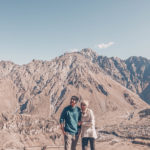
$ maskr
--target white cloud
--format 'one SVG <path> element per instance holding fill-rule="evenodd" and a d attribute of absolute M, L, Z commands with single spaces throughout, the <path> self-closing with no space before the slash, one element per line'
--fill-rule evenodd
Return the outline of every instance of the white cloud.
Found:
<path fill-rule="evenodd" d="M 104 43 L 98 44 L 98 48 L 102 49 L 107 48 L 113 45 L 114 43 L 115 42 L 111 42 L 107 43 L 106 44 Z"/>

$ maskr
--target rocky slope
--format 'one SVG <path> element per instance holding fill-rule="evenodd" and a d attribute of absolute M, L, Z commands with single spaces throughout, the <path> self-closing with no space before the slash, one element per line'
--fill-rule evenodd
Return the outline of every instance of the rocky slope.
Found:
<path fill-rule="evenodd" d="M 100 56 L 90 49 L 84 49 L 78 53 L 82 54 L 86 58 L 92 61 L 93 63 L 98 64 L 101 69 L 105 73 L 109 75 L 115 80 L 121 84 L 139 95 L 142 99 L 148 103 L 150 103 L 149 91 L 150 85 L 150 60 L 147 59 L 143 57 L 136 57 L 134 56 L 129 58 L 125 60 L 121 60 L 120 58 L 114 57 L 109 58 L 105 56 Z"/>
<path fill-rule="evenodd" d="M 97 97 L 93 99 L 104 99 L 104 104 L 99 104 L 102 112 L 108 107 L 111 107 L 108 109 L 118 109 L 112 101 L 109 102 L 109 98 L 113 99 L 114 94 L 114 99 L 118 99 L 114 93 L 118 93 L 119 88 L 121 90 L 118 96 L 123 99 L 131 99 L 125 102 L 129 104 L 136 109 L 136 102 L 128 97 L 133 97 L 134 94 L 125 88 L 118 84 L 108 76 L 105 74 L 111 72 L 110 76 L 113 76 L 116 80 L 129 88 L 129 84 L 127 84 L 125 78 L 130 81 L 136 80 L 142 76 L 137 75 L 135 80 L 131 73 L 128 71 L 129 65 L 124 64 L 120 59 L 109 59 L 105 62 L 106 59 L 99 56 L 96 53 L 89 49 L 85 49 L 80 52 L 71 53 L 67 53 L 51 61 L 42 61 L 34 60 L 28 64 L 20 66 L 14 64 L 10 62 L 0 62 L 1 79 L 2 81 L 6 79 L 9 80 L 13 87 L 10 89 L 14 89 L 16 93 L 16 96 L 11 96 L 17 99 L 17 104 L 14 113 L 17 109 L 17 113 L 37 114 L 39 115 L 48 117 L 54 113 L 55 114 L 62 105 L 62 103 L 66 103 L 68 98 L 73 94 L 77 94 L 82 98 L 80 99 L 87 98 L 83 95 L 89 95 L 88 100 L 91 94 L 91 99 Z M 4 89 L 9 91 L 10 86 L 6 84 L 8 87 Z M 148 75 L 144 78 L 148 83 Z M 135 84 L 132 89 L 133 91 L 136 90 Z M 124 80 L 121 75 L 125 74 Z M 135 99 L 138 101 L 139 97 Z M 92 100 L 95 102 L 96 104 L 96 100 Z M 143 82 L 139 80 L 138 82 Z M 142 85 L 142 83 L 139 84 Z"/>
<path fill-rule="evenodd" d="M 118 58 L 113 58 L 115 57 L 110 58 L 99 56 L 96 59 L 96 63 L 98 63 L 101 68 L 115 80 L 123 85 L 129 89 L 136 93 L 145 101 L 149 104 L 150 104 L 149 90 L 150 86 L 150 60 L 147 59 L 142 57 L 131 57 L 126 60 L 122 60 Z"/>
<path fill-rule="evenodd" d="M 89 100 L 90 106 L 93 110 L 96 117 L 96 123 L 97 131 L 106 131 L 108 125 L 112 127 L 115 125 L 119 126 L 120 124 L 125 123 L 125 125 L 129 125 L 133 122 L 139 121 L 141 119 L 138 113 L 145 109 L 149 109 L 149 105 L 142 100 L 135 92 L 139 93 L 143 90 L 147 93 L 148 87 L 143 85 L 148 83 L 148 74 L 147 77 L 141 75 L 145 81 L 139 81 L 141 86 L 143 84 L 142 88 L 137 90 L 137 85 L 132 83 L 140 78 L 139 75 L 140 70 L 136 75 L 135 79 L 133 80 L 135 74 L 129 71 L 130 65 L 125 64 L 129 62 L 113 58 L 109 59 L 105 57 L 99 56 L 96 53 L 89 49 L 85 49 L 79 52 L 67 53 L 50 61 L 42 61 L 34 60 L 28 64 L 20 66 L 10 62 L 0 61 L 0 83 L 1 87 L 0 98 L 1 105 L 0 114 L 1 112 L 0 125 L 1 131 L 0 136 L 3 140 L 0 144 L 5 148 L 34 146 L 38 144 L 42 145 L 51 143 L 51 145 L 56 145 L 58 141 L 61 143 L 63 138 L 60 134 L 58 123 L 58 119 L 63 108 L 69 104 L 70 98 L 73 94 L 79 96 L 80 100 L 85 99 Z M 128 82 L 132 84 L 127 84 L 126 78 L 128 78 Z M 133 84 L 133 88 L 129 87 Z"/>

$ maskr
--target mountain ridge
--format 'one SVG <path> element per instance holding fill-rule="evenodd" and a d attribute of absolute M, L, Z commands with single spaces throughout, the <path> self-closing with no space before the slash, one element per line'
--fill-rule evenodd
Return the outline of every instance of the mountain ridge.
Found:
<path fill-rule="evenodd" d="M 50 61 L 34 60 L 25 65 L 19 65 L 9 62 L 0 62 L 0 86 L 2 87 L 0 93 L 0 99 L 1 107 L 5 108 L 0 110 L 0 138 L 3 139 L 0 143 L 4 149 L 13 149 L 13 147 L 19 147 L 18 149 L 35 145 L 49 145 L 50 142 L 53 145 L 62 143 L 63 139 L 58 123 L 59 117 L 61 112 L 65 106 L 69 105 L 70 99 L 72 95 L 77 95 L 81 101 L 85 99 L 89 101 L 90 107 L 93 111 L 95 115 L 97 134 L 98 132 L 98 141 L 104 140 L 108 139 L 100 133 L 107 133 L 111 134 L 115 133 L 119 136 L 122 134 L 123 141 L 131 136 L 136 137 L 141 136 L 145 138 L 150 134 L 147 130 L 149 121 L 149 111 L 150 106 L 137 95 L 136 92 L 126 87 L 126 80 L 122 80 L 122 77 L 126 77 L 131 76 L 134 80 L 139 78 L 134 78 L 134 73 L 130 74 L 126 65 L 123 60 L 116 58 L 109 59 L 98 55 L 90 49 L 83 49 L 81 52 L 66 53 Z M 135 134 L 134 128 L 139 130 Z M 149 90 L 145 89 L 145 94 Z M 79 102 L 77 106 L 81 106 Z M 140 124 L 144 123 L 144 127 Z M 15 135 L 16 138 L 11 138 Z M 142 132 L 142 135 L 138 134 Z M 129 80 L 133 81 L 129 78 Z"/>
<path fill-rule="evenodd" d="M 26 65 L 19 66 L 14 64 L 10 62 L 1 62 L 0 65 L 1 76 L 8 76 L 13 82 L 17 88 L 17 92 L 16 97 L 20 106 L 20 113 L 23 113 L 25 111 L 30 112 L 35 106 L 34 102 L 32 102 L 32 99 L 39 99 L 41 93 L 47 100 L 49 96 L 49 98 L 52 103 L 57 101 L 55 100 L 61 101 L 67 90 L 67 85 L 72 85 L 79 89 L 79 85 L 83 88 L 89 88 L 89 91 L 92 92 L 91 85 L 92 83 L 97 89 L 101 89 L 101 92 L 104 92 L 107 96 L 107 92 L 104 90 L 103 86 L 99 85 L 94 76 L 101 72 L 109 76 L 116 81 L 121 84 L 130 89 L 130 88 L 126 82 L 130 81 L 122 80 L 122 76 L 130 75 L 129 71 L 125 74 L 123 71 L 128 68 L 124 62 L 124 61 L 118 58 L 114 58 L 108 59 L 110 58 L 100 56 L 95 52 L 91 49 L 84 49 L 79 52 L 67 53 L 56 58 L 51 61 L 34 60 Z M 58 85 L 61 88 L 53 93 L 53 88 L 56 89 Z M 118 78 L 117 73 L 121 76 Z M 87 79 L 83 79 L 87 76 L 88 75 Z M 48 86 L 52 87 L 49 90 Z M 44 91 L 48 89 L 47 93 Z M 109 73 L 111 69 L 111 74 Z M 132 88 L 131 90 L 135 92 Z M 133 58 L 129 58 L 129 60 L 131 59 Z M 121 68 L 125 68 L 124 70 Z M 119 69 L 121 70 L 119 73 Z M 126 77 L 128 80 L 130 79 Z M 57 94 L 57 98 L 56 97 Z"/>

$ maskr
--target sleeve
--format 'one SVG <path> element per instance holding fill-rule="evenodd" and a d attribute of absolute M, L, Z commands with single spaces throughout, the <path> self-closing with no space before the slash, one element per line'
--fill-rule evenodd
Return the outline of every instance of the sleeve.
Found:
<path fill-rule="evenodd" d="M 64 123 L 65 119 L 66 109 L 64 108 L 60 116 L 59 123 L 60 121 L 60 124 Z"/>
<path fill-rule="evenodd" d="M 82 125 L 89 127 L 95 126 L 95 119 L 94 114 L 92 110 L 90 110 L 90 117 L 89 121 L 85 122 L 82 123 Z"/>

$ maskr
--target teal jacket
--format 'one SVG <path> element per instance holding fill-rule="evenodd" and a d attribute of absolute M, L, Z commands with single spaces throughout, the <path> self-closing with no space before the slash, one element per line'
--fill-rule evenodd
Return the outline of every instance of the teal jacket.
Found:
<path fill-rule="evenodd" d="M 80 127 L 79 125 L 78 127 L 78 122 L 81 121 L 81 112 L 80 108 L 76 106 L 73 108 L 72 108 L 70 104 L 69 106 L 65 107 L 61 114 L 60 119 L 60 124 L 64 123 L 65 124 L 64 128 L 65 132 L 69 132 L 68 133 L 73 135 L 77 134 Z"/>

